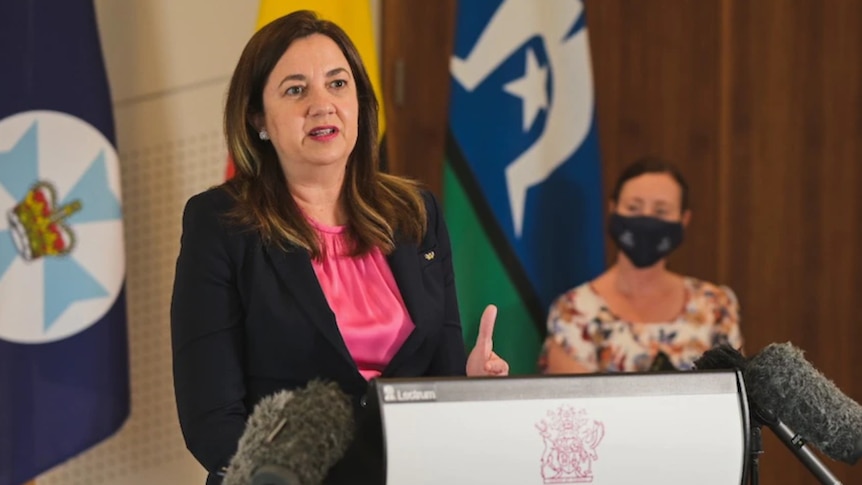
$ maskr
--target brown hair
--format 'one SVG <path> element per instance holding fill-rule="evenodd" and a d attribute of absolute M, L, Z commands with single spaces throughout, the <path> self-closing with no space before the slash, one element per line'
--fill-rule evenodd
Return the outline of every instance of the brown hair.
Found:
<path fill-rule="evenodd" d="M 619 204 L 619 199 L 622 189 L 626 182 L 641 175 L 657 173 L 670 175 L 680 187 L 681 191 L 680 211 L 683 212 L 689 208 L 689 187 L 684 177 L 677 167 L 670 162 L 660 158 L 651 156 L 648 156 L 637 159 L 625 168 L 616 181 L 611 197 L 612 202 Z"/>
<path fill-rule="evenodd" d="M 290 244 L 306 249 L 315 258 L 321 257 L 320 242 L 314 229 L 303 215 L 290 193 L 275 150 L 271 143 L 260 139 L 253 121 L 263 113 L 263 89 L 271 72 L 283 54 L 295 40 L 318 34 L 326 35 L 337 44 L 347 60 L 355 80 L 359 107 L 358 134 L 356 144 L 349 157 L 341 193 L 341 201 L 348 217 L 348 233 L 354 245 L 353 255 L 364 254 L 376 246 L 387 254 L 394 250 L 396 233 L 418 243 L 426 232 L 426 212 L 417 182 L 383 173 L 379 170 L 378 114 L 379 106 L 368 75 L 356 47 L 341 28 L 309 11 L 297 11 L 275 20 L 257 31 L 245 46 L 231 79 L 225 106 L 224 127 L 228 151 L 235 164 L 236 175 L 224 185 L 237 201 L 236 207 L 228 214 L 231 219 L 259 231 L 265 242 L 274 244 L 284 249 Z"/>

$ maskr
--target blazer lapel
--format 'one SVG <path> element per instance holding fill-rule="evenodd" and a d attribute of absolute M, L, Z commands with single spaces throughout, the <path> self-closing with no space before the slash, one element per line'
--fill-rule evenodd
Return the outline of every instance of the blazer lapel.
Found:
<path fill-rule="evenodd" d="M 428 303 L 422 280 L 422 269 L 417 246 L 413 244 L 400 243 L 396 248 L 387 258 L 391 269 L 408 312 L 415 326 L 412 332 L 384 370 L 382 376 L 391 376 L 398 367 L 420 347 L 427 335 L 429 322 L 427 315 Z"/>
<path fill-rule="evenodd" d="M 296 303 L 307 315 L 329 342 L 335 347 L 338 352 L 352 367 L 356 368 L 355 362 L 348 350 L 338 328 L 336 318 L 328 303 L 312 266 L 311 259 L 305 251 L 297 249 L 288 251 L 284 251 L 274 246 L 266 246 L 266 250 L 270 257 L 278 276 L 293 296 Z"/>

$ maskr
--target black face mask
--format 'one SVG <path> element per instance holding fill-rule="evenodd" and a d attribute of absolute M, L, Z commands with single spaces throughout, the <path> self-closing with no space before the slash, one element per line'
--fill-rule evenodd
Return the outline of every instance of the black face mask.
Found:
<path fill-rule="evenodd" d="M 608 228 L 610 235 L 618 247 L 632 262 L 637 268 L 645 268 L 653 265 L 665 257 L 680 245 L 683 239 L 683 226 L 681 222 L 669 222 L 658 218 L 642 216 L 628 217 L 613 213 L 610 218 Z"/>

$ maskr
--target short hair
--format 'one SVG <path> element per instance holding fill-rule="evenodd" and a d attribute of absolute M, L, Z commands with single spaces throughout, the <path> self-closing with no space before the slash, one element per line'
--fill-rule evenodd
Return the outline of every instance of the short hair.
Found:
<path fill-rule="evenodd" d="M 653 156 L 648 156 L 637 159 L 626 167 L 619 176 L 616 182 L 612 193 L 611 200 L 618 204 L 621 191 L 623 187 L 629 180 L 645 174 L 668 174 L 676 181 L 681 190 L 681 211 L 689 210 L 689 190 L 687 182 L 677 167 L 669 161 Z"/>

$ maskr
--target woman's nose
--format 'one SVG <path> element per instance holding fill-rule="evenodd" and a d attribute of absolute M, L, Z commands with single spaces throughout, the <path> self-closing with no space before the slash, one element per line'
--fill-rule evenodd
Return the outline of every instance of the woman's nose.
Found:
<path fill-rule="evenodd" d="M 331 103 L 329 104 L 314 104 L 310 106 L 309 113 L 310 116 L 323 116 L 328 115 L 334 113 L 334 107 Z"/>
<path fill-rule="evenodd" d="M 333 104 L 326 94 L 317 94 L 312 96 L 309 102 L 309 108 L 308 112 L 309 116 L 325 116 L 334 113 L 335 109 Z"/>

